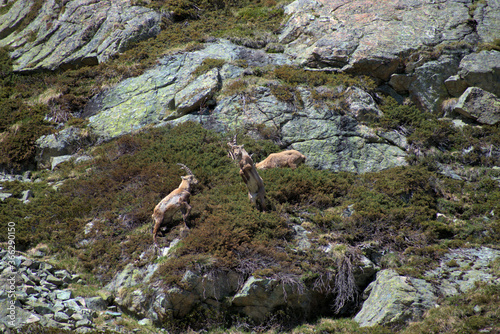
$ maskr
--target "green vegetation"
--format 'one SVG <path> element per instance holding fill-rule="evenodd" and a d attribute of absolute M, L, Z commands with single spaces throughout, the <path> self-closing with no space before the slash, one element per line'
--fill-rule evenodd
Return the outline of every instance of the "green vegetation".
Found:
<path fill-rule="evenodd" d="M 495 147 L 500 147 L 500 130 L 498 126 L 483 125 L 479 127 L 475 126 L 454 127 L 449 120 L 439 120 L 437 116 L 420 111 L 414 106 L 400 105 L 392 97 L 387 97 L 381 107 L 384 114 L 374 125 L 386 129 L 396 130 L 406 135 L 411 148 L 409 161 L 413 163 L 425 162 L 431 169 L 436 167 L 436 163 L 458 163 L 473 166 L 493 167 L 498 166 L 500 162 L 498 157 L 489 153 Z"/>
<path fill-rule="evenodd" d="M 334 310 L 352 298 L 348 293 L 343 300 L 336 300 L 330 286 L 321 286 L 322 279 L 339 273 L 347 262 L 356 263 L 363 245 L 372 245 L 388 253 L 381 259 L 382 266 L 417 277 L 436 264 L 442 254 L 451 248 L 481 245 L 496 246 L 500 240 L 500 207 L 499 170 L 491 168 L 500 164 L 499 158 L 490 152 L 500 146 L 500 129 L 495 126 L 457 128 L 433 115 L 423 113 L 413 106 L 399 105 L 391 98 L 384 98 L 382 106 L 383 116 L 370 124 L 383 131 L 396 130 L 406 135 L 410 146 L 409 166 L 360 175 L 316 170 L 305 166 L 294 169 L 273 169 L 260 172 L 265 182 L 268 206 L 266 212 L 258 212 L 250 204 L 236 165 L 227 157 L 226 137 L 191 123 L 171 128 L 150 129 L 113 140 L 88 151 L 95 159 L 76 165 L 69 161 L 53 172 L 44 171 L 34 172 L 38 183 L 4 182 L 1 187 L 14 195 L 0 203 L 0 222 L 16 221 L 16 246 L 23 251 L 45 242 L 58 264 L 83 272 L 90 282 L 109 279 L 126 265 L 145 255 L 140 261 L 152 262 L 151 212 L 158 201 L 178 186 L 183 172 L 176 164 L 180 162 L 190 167 L 200 182 L 193 192 L 189 234 L 178 244 L 173 258 L 158 260 L 160 267 L 155 277 L 164 287 L 182 286 L 181 278 L 186 269 L 209 273 L 230 269 L 243 275 L 291 279 L 298 285 L 317 286 L 329 293 Z M 86 121 L 76 116 L 93 96 L 126 78 L 139 75 L 162 55 L 180 49 L 195 50 L 212 36 L 268 42 L 265 32 L 275 31 L 284 16 L 281 4 L 272 0 L 254 1 L 158 0 L 135 3 L 174 12 L 173 20 L 164 22 L 163 30 L 156 38 L 141 42 L 108 63 L 55 73 L 21 75 L 14 73 L 7 48 L 0 48 L 0 165 L 17 170 L 34 163 L 34 141 L 42 135 L 52 133 L 56 124 L 85 127 Z M 430 311 L 424 321 L 411 325 L 407 332 L 435 333 L 446 332 L 469 333 L 485 328 L 498 329 L 498 288 L 482 286 L 474 292 L 447 300 L 444 307 Z M 305 70 L 292 66 L 281 66 L 274 68 L 255 68 L 254 75 L 232 81 L 224 87 L 224 94 L 244 93 L 258 80 L 272 81 L 271 91 L 280 100 L 302 106 L 296 86 L 341 88 L 356 86 L 372 92 L 376 84 L 369 78 Z M 352 320 L 324 320 L 298 327 L 291 332 L 392 333 L 392 329 L 380 327 L 362 329 Z M 196 308 L 189 317 L 170 326 L 209 328 L 228 327 L 244 320 Z M 256 130 L 267 140 L 259 141 L 243 136 L 239 140 L 257 161 L 280 149 L 273 141 L 277 129 L 256 125 Z M 330 256 L 316 250 L 300 250 L 294 245 L 292 227 L 300 223 L 319 245 L 338 244 Z M 313 100 L 333 101 L 332 109 L 342 111 L 342 89 L 312 91 Z M 179 213 L 159 241 L 162 247 L 178 236 L 181 217 Z M 457 166 L 462 180 L 456 180 L 437 173 L 439 163 Z M 222 66 L 224 61 L 209 58 L 196 70 L 196 76 Z M 28 204 L 22 204 L 18 199 L 27 188 L 35 195 Z M 293 322 L 283 311 L 269 326 L 281 330 L 277 320 Z M 91 294 L 96 287 L 73 286 L 82 295 Z M 26 332 L 52 332 L 31 324 Z M 492 263 L 492 270 L 499 273 L 500 264 Z M 240 333 L 235 329 L 224 330 L 228 333 Z"/>
<path fill-rule="evenodd" d="M 225 61 L 222 59 L 218 59 L 206 58 L 208 59 L 204 59 L 201 65 L 197 67 L 193 73 L 194 76 L 198 76 L 208 72 L 209 71 L 214 68 L 219 68 L 219 69 L 224 65 Z"/>
<path fill-rule="evenodd" d="M 93 160 L 77 165 L 68 163 L 55 173 L 40 172 L 36 175 L 42 182 L 30 184 L 35 196 L 28 205 L 13 197 L 0 203 L 0 220 L 16 222 L 18 247 L 26 249 L 44 242 L 60 259 L 76 259 L 68 262 L 73 268 L 105 281 L 142 254 L 151 254 L 151 212 L 158 201 L 179 185 L 182 172 L 175 163 L 181 162 L 189 166 L 200 181 L 191 198 L 193 209 L 189 223 L 190 232 L 177 247 L 174 257 L 161 263 L 155 278 L 165 286 L 182 286 L 181 278 L 186 268 L 208 273 L 229 268 L 245 275 L 292 278 L 298 283 L 317 287 L 322 278 L 341 270 L 343 261 L 355 262 L 360 253 L 359 245 L 370 243 L 399 255 L 394 259 L 383 260 L 384 267 L 396 269 L 402 273 L 417 276 L 437 263 L 438 258 L 450 248 L 478 244 L 493 245 L 499 242 L 499 221 L 489 214 L 500 210 L 500 191 L 493 180 L 486 175 L 474 181 L 459 181 L 440 176 L 423 164 L 358 175 L 315 170 L 304 166 L 294 169 L 274 169 L 261 171 L 267 190 L 268 210 L 262 213 L 251 207 L 236 165 L 227 157 L 225 142 L 229 139 L 193 123 L 187 123 L 171 128 L 152 129 L 133 135 L 127 135 L 92 149 Z M 323 246 L 330 243 L 344 245 L 328 256 L 318 250 L 298 251 L 293 245 L 291 223 L 300 221 Z M 239 139 L 257 160 L 280 149 L 269 141 L 256 141 L 244 136 Z M 181 218 L 179 213 L 159 243 L 166 244 L 178 235 Z M 3 183 L 5 190 L 18 196 L 28 185 L 16 181 Z M 88 222 L 94 226 L 86 236 L 83 231 Z M 50 185 L 64 179 L 56 192 Z M 457 219 L 435 218 L 437 212 Z M 211 320 L 229 325 L 237 320 Z M 86 246 L 81 246 L 84 239 L 91 242 Z M 350 216 L 343 213 L 348 207 L 351 211 Z M 205 319 L 206 313 L 200 313 L 199 319 Z M 140 261 L 153 261 L 152 256 Z M 240 258 L 251 259 L 242 264 Z"/>

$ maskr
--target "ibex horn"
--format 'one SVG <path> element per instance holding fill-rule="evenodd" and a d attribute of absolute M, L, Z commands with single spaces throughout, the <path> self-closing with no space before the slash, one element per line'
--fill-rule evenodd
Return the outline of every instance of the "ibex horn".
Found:
<path fill-rule="evenodd" d="M 182 167 L 180 168 L 183 169 L 187 171 L 189 175 L 193 175 L 194 176 L 193 172 L 186 166 L 184 164 L 178 163 L 177 164 Z"/>

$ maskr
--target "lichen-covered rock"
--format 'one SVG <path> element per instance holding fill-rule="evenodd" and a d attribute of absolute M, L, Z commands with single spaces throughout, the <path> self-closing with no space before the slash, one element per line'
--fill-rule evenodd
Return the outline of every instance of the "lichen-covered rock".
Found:
<path fill-rule="evenodd" d="M 252 276 L 245 283 L 241 289 L 232 299 L 232 304 L 241 310 L 241 312 L 255 321 L 261 322 L 270 316 L 272 311 L 278 307 L 288 306 L 292 308 L 298 309 L 303 312 L 307 310 L 312 302 L 310 293 L 302 291 L 299 284 L 286 284 L 273 279 L 263 278 L 256 278 Z"/>
<path fill-rule="evenodd" d="M 219 70 L 215 68 L 195 79 L 175 95 L 175 101 L 179 101 L 179 103 L 175 105 L 175 111 L 166 117 L 167 120 L 177 118 L 198 109 L 205 103 L 212 98 L 216 91 L 220 88 L 221 82 Z"/>
<path fill-rule="evenodd" d="M 434 293 L 432 285 L 424 280 L 404 276 L 400 276 L 393 270 L 383 270 L 378 273 L 376 281 L 372 282 L 364 292 L 369 293 L 369 297 L 363 304 L 361 311 L 355 316 L 354 320 L 359 323 L 361 327 L 379 325 L 393 325 L 402 324 L 408 321 L 419 320 L 423 315 L 426 310 L 436 305 L 437 301 L 437 297 Z"/>
<path fill-rule="evenodd" d="M 475 34 L 468 22 L 470 18 L 467 6 L 461 1 L 447 0 L 438 2 L 427 2 L 381 1 L 311 0 L 298 0 L 285 7 L 285 11 L 290 17 L 286 23 L 280 38 L 281 43 L 288 43 L 285 49 L 285 54 L 293 55 L 299 63 L 314 67 L 333 67 L 361 74 L 369 74 L 386 81 L 402 64 L 402 56 L 408 55 L 424 46 L 435 46 L 441 43 L 454 42 L 465 39 Z"/>
<path fill-rule="evenodd" d="M 500 98 L 493 94 L 476 87 L 469 87 L 458 100 L 453 110 L 468 118 L 470 118 L 482 124 L 494 125 L 500 123 Z"/>
<path fill-rule="evenodd" d="M 467 292 L 476 287 L 476 283 L 496 284 L 500 286 L 500 277 L 496 276 L 490 267 L 493 261 L 500 258 L 500 250 L 484 247 L 480 248 L 460 249 L 452 250 L 448 253 L 444 255 L 438 267 L 425 273 L 426 279 L 431 280 L 438 283 L 437 286 L 439 293 L 445 296 L 450 296 Z"/>
<path fill-rule="evenodd" d="M 213 112 L 208 116 L 185 116 L 169 124 L 190 120 L 199 122 L 218 131 L 245 126 L 254 126 L 258 124 L 277 129 L 279 135 L 284 146 L 297 150 L 304 154 L 307 158 L 306 164 L 315 168 L 358 173 L 381 170 L 397 166 L 406 165 L 404 149 L 383 137 L 379 136 L 369 128 L 360 124 L 354 117 L 343 115 L 333 110 L 324 102 L 316 100 L 308 89 L 300 88 L 296 91 L 303 103 L 303 107 L 294 106 L 277 98 L 268 87 L 256 87 L 253 93 L 254 98 L 250 101 L 244 100 L 238 96 L 232 96 L 221 99 Z M 370 110 L 373 118 L 380 112 L 373 105 L 367 104 L 365 100 L 367 93 L 362 94 L 363 98 L 357 99 L 360 95 L 359 91 L 351 94 L 347 105 L 356 110 L 357 106 L 365 105 L 366 110 Z"/>
<path fill-rule="evenodd" d="M 477 25 L 476 30 L 479 37 L 481 41 L 488 43 L 494 42 L 500 35 L 500 25 L 497 23 L 500 22 L 500 2 L 492 0 L 487 1 L 481 1 L 477 3 L 477 6 L 473 14 L 473 18 Z"/>
<path fill-rule="evenodd" d="M 467 82 L 468 86 L 472 87 L 474 86 L 490 92 L 496 95 L 497 97 L 500 96 L 500 51 L 491 50 L 493 51 L 482 51 L 478 53 L 471 53 L 463 58 L 460 63 L 458 75 Z"/>
<path fill-rule="evenodd" d="M 105 61 L 116 53 L 125 51 L 131 43 L 155 36 L 160 32 L 161 15 L 144 7 L 132 6 L 129 1 L 103 1 L 89 0 L 49 1 L 18 0 L 14 2 L 9 11 L 0 16 L 0 46 L 10 46 L 14 48 L 12 56 L 15 61 L 14 70 L 19 72 L 46 69 L 51 70 L 76 66 L 97 64 Z M 23 20 L 32 20 L 23 29 L 19 29 Z"/>
<path fill-rule="evenodd" d="M 68 160 L 70 155 L 74 153 L 80 147 L 91 142 L 91 137 L 88 130 L 74 127 L 69 127 L 62 130 L 57 133 L 43 136 L 36 140 L 36 147 L 37 153 L 36 158 L 41 167 L 45 167 L 52 166 L 52 170 L 57 163 L 53 164 L 52 157 L 69 156 L 60 160 L 59 162 Z"/>
<path fill-rule="evenodd" d="M 207 102 L 218 89 L 223 81 L 241 75 L 245 70 L 230 63 L 241 58 L 254 66 L 261 66 L 273 64 L 287 64 L 291 62 L 282 55 L 276 54 L 266 54 L 259 50 L 253 50 L 233 44 L 226 40 L 222 40 L 212 43 L 208 43 L 204 49 L 165 57 L 159 61 L 159 65 L 138 77 L 125 80 L 109 91 L 95 99 L 91 104 L 100 106 L 99 111 L 89 118 L 91 128 L 101 137 L 112 138 L 137 130 L 148 124 L 156 124 L 164 118 L 173 119 L 198 109 L 202 104 Z M 192 76 L 196 69 L 206 59 L 217 59 L 227 62 L 220 69 L 216 68 L 199 77 Z"/>
<path fill-rule="evenodd" d="M 427 62 L 415 69 L 412 75 L 414 79 L 411 83 L 408 88 L 414 102 L 422 110 L 430 112 L 436 112 L 440 107 L 442 101 L 448 97 L 448 91 L 444 84 L 445 80 L 457 72 L 460 60 L 459 56 L 449 55 L 445 55 L 434 61 Z"/>

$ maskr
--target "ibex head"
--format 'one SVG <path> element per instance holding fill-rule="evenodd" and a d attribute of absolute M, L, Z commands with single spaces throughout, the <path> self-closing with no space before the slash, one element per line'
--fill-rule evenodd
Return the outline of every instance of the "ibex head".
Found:
<path fill-rule="evenodd" d="M 180 167 L 181 165 L 181 169 L 183 169 L 189 174 L 185 176 L 181 176 L 182 179 L 190 183 L 191 184 L 197 184 L 198 182 L 198 181 L 192 172 L 188 167 L 183 164 L 179 163 L 177 163 Z"/>
<path fill-rule="evenodd" d="M 237 134 L 235 134 L 232 141 L 231 141 L 226 144 L 230 147 L 229 154 L 228 152 L 229 157 L 233 159 L 234 160 L 240 160 L 242 157 L 244 149 L 243 148 L 244 145 L 237 145 Z"/>

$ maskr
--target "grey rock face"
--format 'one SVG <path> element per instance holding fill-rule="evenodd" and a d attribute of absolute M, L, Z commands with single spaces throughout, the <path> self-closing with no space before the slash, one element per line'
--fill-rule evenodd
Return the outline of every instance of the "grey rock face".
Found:
<path fill-rule="evenodd" d="M 364 302 L 363 307 L 359 313 L 355 316 L 354 320 L 358 322 L 361 327 L 372 326 L 378 324 L 383 324 L 390 325 L 401 324 L 407 321 L 420 319 L 426 310 L 436 305 L 437 299 L 433 291 L 432 285 L 423 280 L 408 277 L 400 276 L 393 270 L 383 270 L 378 273 L 376 281 L 372 282 L 364 292 L 369 294 L 368 299 Z"/>
<path fill-rule="evenodd" d="M 340 105 L 339 101 L 317 101 L 313 97 L 317 92 L 303 88 L 297 88 L 297 95 L 304 105 L 282 101 L 272 94 L 272 83 L 256 87 L 251 91 L 252 99 L 245 99 L 239 94 L 219 97 L 215 109 L 209 114 L 197 111 L 225 82 L 243 75 L 244 69 L 234 65 L 240 60 L 257 65 L 281 65 L 291 63 L 283 55 L 269 54 L 235 45 L 223 40 L 209 44 L 202 50 L 170 56 L 161 60 L 160 65 L 138 77 L 125 80 L 109 91 L 98 97 L 101 108 L 99 112 L 88 119 L 94 132 L 104 138 L 113 138 L 139 129 L 148 124 L 173 125 L 188 121 L 201 122 L 205 127 L 220 131 L 250 126 L 263 125 L 276 129 L 284 147 L 297 149 L 307 156 L 307 163 L 315 168 L 357 172 L 375 171 L 406 164 L 404 149 L 359 123 L 377 118 L 382 114 L 371 95 L 353 86 L 345 91 L 347 111 L 342 115 L 340 106 L 334 107 L 331 103 Z M 198 77 L 193 75 L 197 67 L 209 58 L 227 61 L 224 65 Z M 333 88 L 319 87 L 318 92 Z M 337 87 L 343 92 L 345 88 Z"/>
<path fill-rule="evenodd" d="M 434 61 L 429 61 L 415 69 L 413 75 L 414 80 L 413 80 L 408 89 L 416 105 L 420 107 L 420 109 L 430 112 L 436 112 L 444 99 L 448 97 L 448 91 L 443 83 L 451 76 L 457 72 L 460 59 L 455 56 L 445 55 Z"/>
<path fill-rule="evenodd" d="M 500 123 L 500 98 L 499 98 L 493 94 L 476 87 L 469 87 L 462 95 L 459 99 L 453 110 L 468 118 L 470 118 L 482 124 L 494 125 Z"/>
<path fill-rule="evenodd" d="M 280 37 L 280 42 L 288 43 L 284 53 L 297 57 L 297 62 L 314 67 L 334 67 L 360 74 L 369 73 L 383 80 L 387 80 L 401 64 L 400 55 L 409 54 L 423 46 L 434 46 L 444 42 L 452 42 L 462 40 L 474 32 L 467 22 L 469 18 L 468 9 L 463 2 L 450 0 L 438 2 L 428 2 L 422 3 L 394 1 L 349 1 L 343 0 L 321 1 L 297 0 L 286 7 L 286 14 L 291 15 Z"/>
<path fill-rule="evenodd" d="M 458 75 L 464 80 L 465 80 L 470 87 L 474 86 L 490 92 L 496 95 L 497 97 L 500 96 L 500 52 L 495 50 L 491 51 L 482 51 L 478 53 L 473 53 L 466 56 L 461 60 Z"/>
<path fill-rule="evenodd" d="M 368 286 L 364 293 L 369 296 L 365 301 L 361 310 L 354 318 L 362 327 L 377 325 L 389 325 L 402 324 L 408 321 L 418 321 L 425 311 L 435 306 L 438 300 L 438 296 L 450 296 L 469 291 L 475 288 L 477 281 L 489 284 L 500 284 L 500 279 L 491 272 L 490 264 L 500 256 L 500 251 L 483 247 L 476 249 L 456 249 L 443 256 L 440 266 L 435 269 L 427 271 L 424 275 L 426 280 L 398 275 L 394 270 L 384 270 L 377 273 L 377 279 Z"/>
<path fill-rule="evenodd" d="M 438 287 L 439 293 L 445 296 L 450 296 L 469 291 L 476 287 L 476 282 L 480 282 L 490 284 L 500 284 L 500 278 L 494 275 L 490 268 L 490 264 L 496 259 L 500 257 L 500 251 L 482 246 L 481 248 L 463 249 L 452 250 L 442 258 L 439 268 L 434 269 L 426 272 L 424 276 L 428 279 L 439 281 Z"/>
<path fill-rule="evenodd" d="M 138 77 L 125 80 L 103 95 L 96 98 L 95 103 L 101 106 L 97 114 L 89 118 L 90 126 L 100 137 L 113 138 L 137 130 L 148 124 L 155 124 L 164 118 L 173 119 L 195 110 L 212 97 L 220 87 L 222 82 L 228 79 L 236 77 L 243 73 L 244 69 L 230 63 L 236 60 L 241 59 L 254 66 L 271 65 L 281 65 L 291 63 L 283 55 L 275 54 L 266 54 L 262 51 L 249 49 L 232 44 L 228 41 L 222 41 L 208 44 L 201 50 L 169 56 L 159 60 L 161 64 Z M 209 72 L 198 77 L 193 74 L 198 66 L 202 64 L 205 59 L 217 59 L 227 62 L 219 69 L 214 69 Z"/>
<path fill-rule="evenodd" d="M 17 0 L 8 12 L 0 16 L 0 46 L 10 46 L 16 49 L 11 55 L 15 61 L 14 70 L 19 72 L 46 69 L 51 70 L 76 66 L 97 64 L 105 61 L 116 53 L 125 51 L 130 43 L 156 36 L 160 31 L 161 15 L 144 7 L 133 6 L 127 1 L 70 0 L 63 3 L 59 1 L 43 1 L 40 8 L 36 6 L 36 2 L 29 0 Z M 20 24 L 33 10 L 36 16 L 24 29 L 19 31 Z"/>

